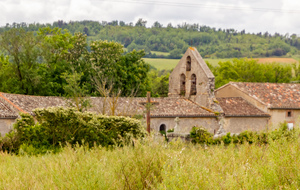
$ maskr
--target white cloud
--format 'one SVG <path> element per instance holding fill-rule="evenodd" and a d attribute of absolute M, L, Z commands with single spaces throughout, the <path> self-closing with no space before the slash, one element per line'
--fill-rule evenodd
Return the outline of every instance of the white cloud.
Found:
<path fill-rule="evenodd" d="M 191 23 L 198 23 L 201 25 L 206 25 L 218 28 L 233 28 L 239 30 L 245 29 L 248 32 L 263 32 L 267 31 L 271 33 L 278 32 L 283 34 L 288 33 L 297 33 L 300 25 L 297 19 L 300 14 L 300 1 L 296 0 L 227 0 L 225 4 L 223 0 L 214 0 L 216 1 L 202 0 L 201 2 L 194 0 L 188 0 L 182 1 L 176 0 L 172 1 L 166 0 L 156 1 L 144 0 L 146 1 L 126 0 L 84 0 L 50 0 L 46 1 L 34 0 L 0 0 L 1 11 L 0 14 L 0 25 L 3 26 L 7 23 L 20 22 L 33 23 L 31 22 L 50 23 L 59 20 L 69 21 L 72 20 L 82 20 L 109 21 L 116 20 L 135 23 L 140 17 L 148 21 L 148 28 L 157 20 L 165 26 L 170 22 L 175 26 L 184 22 Z M 297 10 L 293 14 L 287 10 Z"/>

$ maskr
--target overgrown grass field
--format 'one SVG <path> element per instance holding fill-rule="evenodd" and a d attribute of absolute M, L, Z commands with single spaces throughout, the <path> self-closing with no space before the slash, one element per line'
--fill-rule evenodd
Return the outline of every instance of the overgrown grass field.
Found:
<path fill-rule="evenodd" d="M 0 189 L 6 189 L 173 189 L 295 189 L 300 187 L 300 140 L 286 141 L 284 138 L 266 145 L 251 145 L 247 144 L 223 146 L 205 146 L 181 143 L 181 141 L 173 141 L 169 143 L 154 141 L 151 137 L 142 141 L 136 141 L 133 146 L 118 147 L 110 150 L 99 147 L 89 150 L 83 147 L 72 148 L 67 146 L 59 154 L 47 154 L 42 156 L 12 155 L 1 153 L 0 160 Z"/>

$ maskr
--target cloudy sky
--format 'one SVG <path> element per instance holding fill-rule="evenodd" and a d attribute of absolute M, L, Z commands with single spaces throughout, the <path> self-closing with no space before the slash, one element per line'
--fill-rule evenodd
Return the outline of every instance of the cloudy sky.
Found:
<path fill-rule="evenodd" d="M 105 21 L 110 21 L 115 20 L 135 23 L 140 17 L 147 21 L 147 27 L 151 27 L 156 20 L 165 26 L 169 23 L 175 26 L 184 22 L 191 23 L 198 23 L 202 25 L 224 29 L 229 28 L 233 28 L 239 31 L 244 29 L 248 32 L 265 32 L 267 31 L 271 33 L 278 32 L 282 34 L 300 34 L 300 0 L 216 0 L 212 1 L 208 0 L 182 0 L 184 1 L 176 0 L 0 0 L 0 26 L 4 26 L 6 23 L 21 22 L 31 23 L 35 22 L 44 23 L 51 23 L 58 20 L 63 20 L 67 22 L 71 20 L 76 21 L 84 20 Z"/>

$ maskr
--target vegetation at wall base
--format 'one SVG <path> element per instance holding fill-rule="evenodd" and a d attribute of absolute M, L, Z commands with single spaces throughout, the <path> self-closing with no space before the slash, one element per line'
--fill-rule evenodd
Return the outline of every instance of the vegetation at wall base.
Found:
<path fill-rule="evenodd" d="M 288 141 L 293 141 L 299 138 L 300 138 L 300 131 L 299 129 L 295 129 L 289 130 L 286 122 L 284 122 L 279 125 L 278 129 L 267 131 L 256 132 L 250 131 L 245 131 L 239 134 L 234 134 L 232 135 L 229 133 L 220 137 L 218 137 L 214 138 L 214 135 L 208 132 L 205 128 L 199 127 L 193 127 L 190 133 L 191 142 L 194 144 L 209 145 L 218 145 L 222 144 L 226 145 L 233 144 L 250 144 L 265 145 L 278 140 L 283 139 L 287 140 Z"/>

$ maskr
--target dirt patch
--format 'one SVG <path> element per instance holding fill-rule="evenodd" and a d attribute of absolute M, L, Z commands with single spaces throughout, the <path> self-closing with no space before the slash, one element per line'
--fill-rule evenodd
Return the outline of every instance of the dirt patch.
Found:
<path fill-rule="evenodd" d="M 292 58 L 259 58 L 255 59 L 258 60 L 258 63 L 274 63 L 272 62 L 281 63 L 292 63 L 290 64 L 294 63 L 298 63 L 298 61 Z"/>

